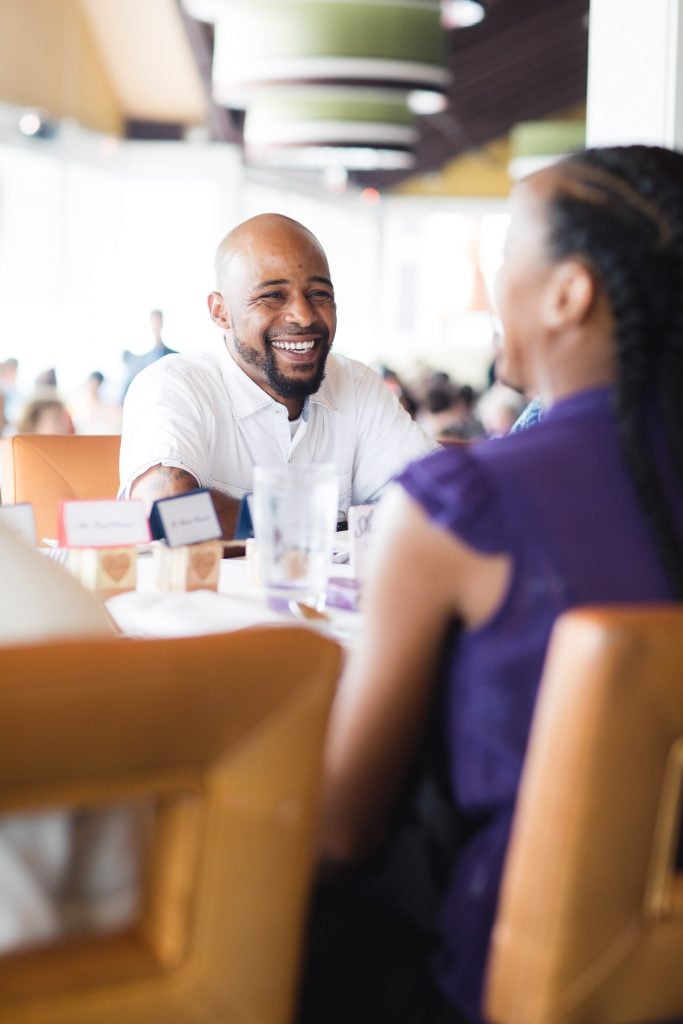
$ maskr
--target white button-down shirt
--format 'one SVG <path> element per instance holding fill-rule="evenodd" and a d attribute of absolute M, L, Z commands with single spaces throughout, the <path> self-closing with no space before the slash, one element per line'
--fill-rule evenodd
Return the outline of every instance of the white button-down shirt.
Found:
<path fill-rule="evenodd" d="M 154 465 L 174 466 L 191 473 L 202 487 L 216 488 L 238 499 L 251 492 L 253 466 L 290 463 L 334 463 L 339 475 L 340 510 L 345 512 L 349 505 L 375 501 L 391 478 L 409 461 L 433 451 L 436 443 L 416 425 L 372 369 L 354 360 L 331 353 L 326 363 L 326 375 L 318 391 L 306 400 L 300 423 L 292 437 L 286 407 L 269 396 L 246 375 L 223 345 L 216 354 L 168 355 L 136 375 L 128 391 L 124 406 L 120 467 L 122 496 L 128 496 L 133 481 Z"/>

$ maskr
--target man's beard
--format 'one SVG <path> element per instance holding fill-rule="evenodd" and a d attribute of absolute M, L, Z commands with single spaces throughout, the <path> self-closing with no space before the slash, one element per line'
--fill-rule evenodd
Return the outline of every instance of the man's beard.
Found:
<path fill-rule="evenodd" d="M 317 369 L 312 377 L 302 378 L 285 374 L 277 366 L 272 345 L 265 337 L 265 351 L 261 352 L 250 347 L 240 340 L 235 332 L 233 335 L 233 344 L 240 358 L 247 364 L 253 366 L 264 373 L 268 383 L 275 393 L 286 399 L 303 399 L 317 392 L 325 376 L 326 361 L 331 347 L 328 330 L 321 325 L 315 329 L 315 333 L 320 335 Z M 296 339 L 297 334 L 287 334 L 287 338 Z M 280 331 L 278 338 L 284 337 Z M 314 333 L 312 329 L 305 333 Z"/>

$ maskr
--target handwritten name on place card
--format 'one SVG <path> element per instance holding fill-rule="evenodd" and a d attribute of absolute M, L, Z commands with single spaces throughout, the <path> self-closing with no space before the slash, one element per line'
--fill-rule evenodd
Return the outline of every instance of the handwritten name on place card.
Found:
<path fill-rule="evenodd" d="M 59 525 L 60 545 L 77 548 L 86 547 L 121 547 L 147 543 L 150 539 L 150 533 L 143 503 L 138 500 L 93 500 L 63 502 L 60 511 Z"/>
<path fill-rule="evenodd" d="M 187 494 L 158 500 L 154 503 L 150 519 L 152 533 L 155 538 L 165 538 L 170 548 L 221 538 L 222 530 L 218 519 L 210 492 L 206 489 L 198 489 Z"/>

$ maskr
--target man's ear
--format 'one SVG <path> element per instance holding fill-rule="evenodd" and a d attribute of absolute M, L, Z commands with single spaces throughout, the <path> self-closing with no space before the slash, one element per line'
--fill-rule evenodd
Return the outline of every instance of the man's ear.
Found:
<path fill-rule="evenodd" d="M 212 319 L 217 325 L 225 330 L 231 329 L 231 319 L 229 310 L 221 293 L 213 290 L 208 296 L 207 300 L 209 311 Z"/>
<path fill-rule="evenodd" d="M 584 322 L 592 309 L 596 295 L 596 283 L 589 269 L 582 263 L 576 260 L 564 260 L 555 267 L 547 287 L 542 309 L 544 322 L 549 329 L 554 330 L 577 326 Z"/>

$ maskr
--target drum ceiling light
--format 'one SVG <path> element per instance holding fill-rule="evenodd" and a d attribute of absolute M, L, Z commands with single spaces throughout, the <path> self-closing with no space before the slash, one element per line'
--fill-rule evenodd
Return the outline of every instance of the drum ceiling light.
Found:
<path fill-rule="evenodd" d="M 354 170 L 411 168 L 414 162 L 413 147 L 418 137 L 413 115 L 402 99 L 389 91 L 331 87 L 323 91 L 309 90 L 263 92 L 249 104 L 245 120 L 244 137 L 246 155 L 252 161 L 267 165 L 308 168 L 341 165 Z"/>
<path fill-rule="evenodd" d="M 225 106 L 245 109 L 245 147 L 251 158 L 262 162 L 305 165 L 343 163 L 353 168 L 410 167 L 416 137 L 415 114 L 431 114 L 445 109 L 452 75 L 444 66 L 446 37 L 440 22 L 441 4 L 430 0 L 182 0 L 189 14 L 215 23 L 212 77 L 214 100 Z M 305 154 L 294 152 L 311 146 L 316 152 Z"/>

